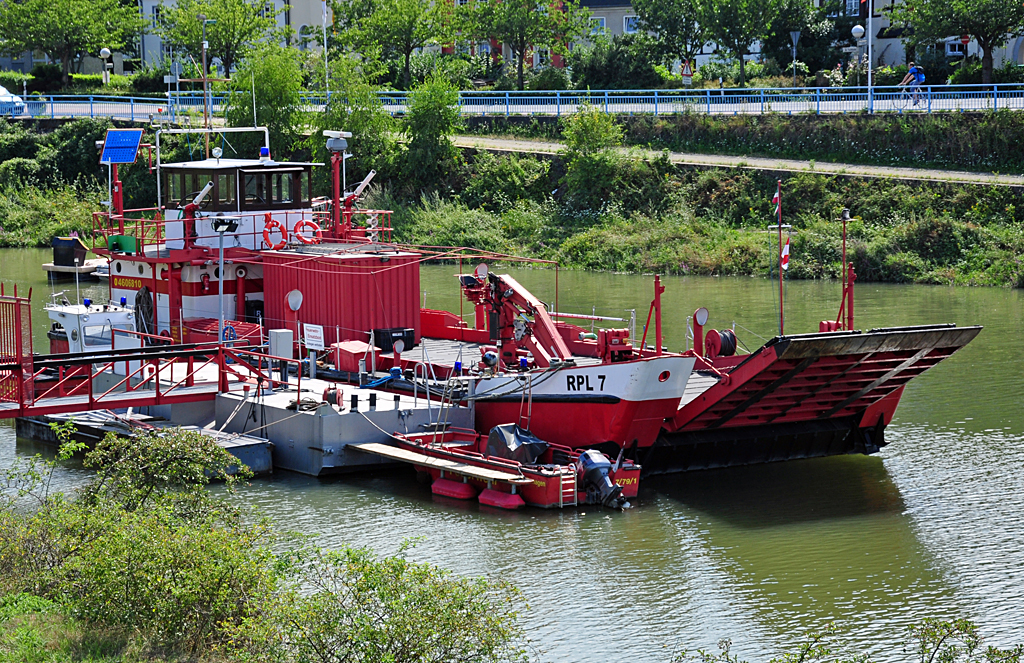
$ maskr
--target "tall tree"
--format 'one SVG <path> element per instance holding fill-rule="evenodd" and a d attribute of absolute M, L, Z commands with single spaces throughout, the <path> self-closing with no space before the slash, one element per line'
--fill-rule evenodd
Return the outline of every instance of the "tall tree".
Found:
<path fill-rule="evenodd" d="M 408 89 L 411 81 L 410 68 L 411 55 L 418 49 L 431 44 L 443 43 L 452 36 L 451 32 L 453 8 L 451 2 L 434 2 L 430 0 L 362 0 L 350 2 L 334 2 L 335 13 L 344 29 L 346 41 L 359 52 L 378 50 L 385 59 L 396 58 L 402 60 L 402 85 Z"/>
<path fill-rule="evenodd" d="M 708 28 L 713 41 L 740 61 L 740 86 L 745 85 L 745 56 L 750 54 L 752 45 L 765 39 L 769 35 L 771 25 L 779 11 L 780 0 L 700 0 L 700 11 L 698 17 Z"/>
<path fill-rule="evenodd" d="M 633 0 L 633 6 L 638 18 L 638 30 L 652 34 L 664 56 L 689 61 L 693 61 L 709 41 L 708 29 L 698 20 L 700 0 Z"/>
<path fill-rule="evenodd" d="M 552 2 L 544 0 L 479 0 L 474 4 L 469 6 L 468 23 L 471 33 L 482 39 L 494 38 L 509 47 L 516 65 L 518 89 L 524 89 L 525 58 L 530 49 L 545 47 L 558 54 L 568 53 L 568 44 L 590 33 L 590 11 L 580 7 L 578 0 L 565 0 Z"/>
<path fill-rule="evenodd" d="M 136 5 L 123 6 L 118 0 L 25 0 L 21 2 L 0 2 L 0 51 L 12 55 L 30 51 L 42 51 L 53 61 L 62 63 L 62 84 L 67 85 L 73 61 L 87 54 L 97 55 L 101 48 L 106 47 L 114 51 L 123 47 L 130 38 L 142 30 L 143 20 Z"/>
<path fill-rule="evenodd" d="M 913 27 L 915 41 L 919 43 L 926 39 L 940 40 L 955 35 L 968 34 L 977 42 L 982 51 L 982 79 L 985 84 L 992 83 L 993 57 L 994 50 L 1006 44 L 1008 40 L 1024 34 L 1024 4 L 1019 0 L 906 0 L 901 4 L 897 4 L 893 10 L 893 22 L 904 22 Z"/>
<path fill-rule="evenodd" d="M 854 45 L 850 30 L 859 19 L 845 14 L 845 0 L 826 0 L 817 7 L 805 0 L 781 0 L 779 14 L 772 23 L 770 33 L 762 43 L 761 54 L 771 58 L 784 67 L 790 61 L 792 44 L 789 32 L 797 30 L 801 32 L 797 53 L 798 59 L 807 65 L 811 73 L 821 69 L 830 68 L 847 57 L 838 50 L 839 46 Z"/>
<path fill-rule="evenodd" d="M 203 25 L 197 16 L 205 14 L 207 21 L 206 31 L 208 44 L 207 53 L 208 59 L 219 58 L 228 78 L 236 63 L 259 42 L 275 34 L 277 26 L 277 11 L 272 3 L 247 0 L 179 0 L 173 5 L 161 5 L 161 20 L 157 30 L 165 42 L 187 53 L 199 62 L 202 50 Z"/>

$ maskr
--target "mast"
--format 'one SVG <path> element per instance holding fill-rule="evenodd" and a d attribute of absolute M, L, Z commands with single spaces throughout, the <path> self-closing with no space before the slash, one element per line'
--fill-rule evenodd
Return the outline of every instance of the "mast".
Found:
<path fill-rule="evenodd" d="M 783 284 L 782 253 L 783 249 L 782 238 L 782 221 L 781 198 L 781 179 L 777 181 L 777 195 L 778 203 L 777 207 L 778 247 L 778 255 L 779 291 L 779 332 L 780 336 L 784 335 L 784 317 L 783 294 Z"/>

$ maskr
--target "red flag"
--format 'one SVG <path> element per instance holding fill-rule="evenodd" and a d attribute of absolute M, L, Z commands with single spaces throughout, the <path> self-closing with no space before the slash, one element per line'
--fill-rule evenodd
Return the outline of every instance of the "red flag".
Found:
<path fill-rule="evenodd" d="M 781 259 L 782 270 L 788 270 L 788 266 L 790 254 L 790 239 L 787 237 L 785 244 L 782 250 Z"/>
<path fill-rule="evenodd" d="M 777 217 L 780 211 L 781 202 L 779 192 L 778 194 L 778 190 L 774 195 L 772 199 L 772 203 L 776 204 L 776 208 L 773 215 Z"/>

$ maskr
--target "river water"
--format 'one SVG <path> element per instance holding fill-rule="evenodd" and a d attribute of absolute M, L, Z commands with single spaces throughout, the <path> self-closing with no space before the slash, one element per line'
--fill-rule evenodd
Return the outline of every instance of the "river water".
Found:
<path fill-rule="evenodd" d="M 381 553 L 395 552 L 404 539 L 419 539 L 410 557 L 439 564 L 463 574 L 501 576 L 519 585 L 529 603 L 524 623 L 541 658 L 547 661 L 667 661 L 678 649 L 715 648 L 719 638 L 732 638 L 732 652 L 750 661 L 763 661 L 797 644 L 805 632 L 834 621 L 845 629 L 839 642 L 878 661 L 909 660 L 902 650 L 906 626 L 927 617 L 975 619 L 991 644 L 1006 646 L 1024 641 L 1024 292 L 1018 290 L 862 284 L 856 289 L 857 328 L 943 322 L 986 325 L 974 343 L 910 384 L 886 436 L 890 444 L 875 456 L 850 456 L 660 477 L 644 481 L 636 508 L 620 514 L 596 509 L 507 513 L 436 499 L 406 473 L 320 480 L 282 472 L 251 484 L 239 498 L 260 508 L 286 529 L 318 534 L 323 545 L 367 545 Z M 710 327 L 736 327 L 740 340 L 752 350 L 777 331 L 777 287 L 763 278 L 664 278 L 666 343 L 672 351 L 684 348 L 686 316 L 700 305 L 711 309 Z M 637 308 L 641 326 L 653 292 L 651 277 L 564 272 L 559 273 L 559 310 L 627 317 L 626 308 Z M 786 329 L 793 333 L 817 330 L 817 320 L 834 318 L 840 291 L 835 282 L 786 283 Z M 33 286 L 37 350 L 46 348 L 42 305 L 47 287 L 39 269 L 49 251 L 9 250 L 0 254 L 0 280 Z M 460 312 L 453 266 L 424 266 L 421 276 L 426 306 Z M 547 302 L 554 299 L 555 273 L 549 270 L 517 270 L 514 276 Z M 0 425 L 0 465 L 41 448 L 15 439 L 13 424 Z M 62 468 L 60 483 L 67 488 L 85 479 L 82 469 Z M 106 288 L 93 285 L 83 291 L 102 301 Z"/>

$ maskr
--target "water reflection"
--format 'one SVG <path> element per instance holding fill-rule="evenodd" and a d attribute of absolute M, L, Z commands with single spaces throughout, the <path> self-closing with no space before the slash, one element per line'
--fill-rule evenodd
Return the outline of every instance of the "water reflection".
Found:
<path fill-rule="evenodd" d="M 851 456 L 699 473 L 682 477 L 655 477 L 645 487 L 673 501 L 692 516 L 701 541 L 716 566 L 729 576 L 736 598 L 779 648 L 794 647 L 804 632 L 835 620 L 849 628 L 846 638 L 857 642 L 862 651 L 872 647 L 876 660 L 892 660 L 884 651 L 886 644 L 901 636 L 904 627 L 926 615 L 955 611 L 955 590 L 919 539 L 902 497 L 881 458 Z"/>

